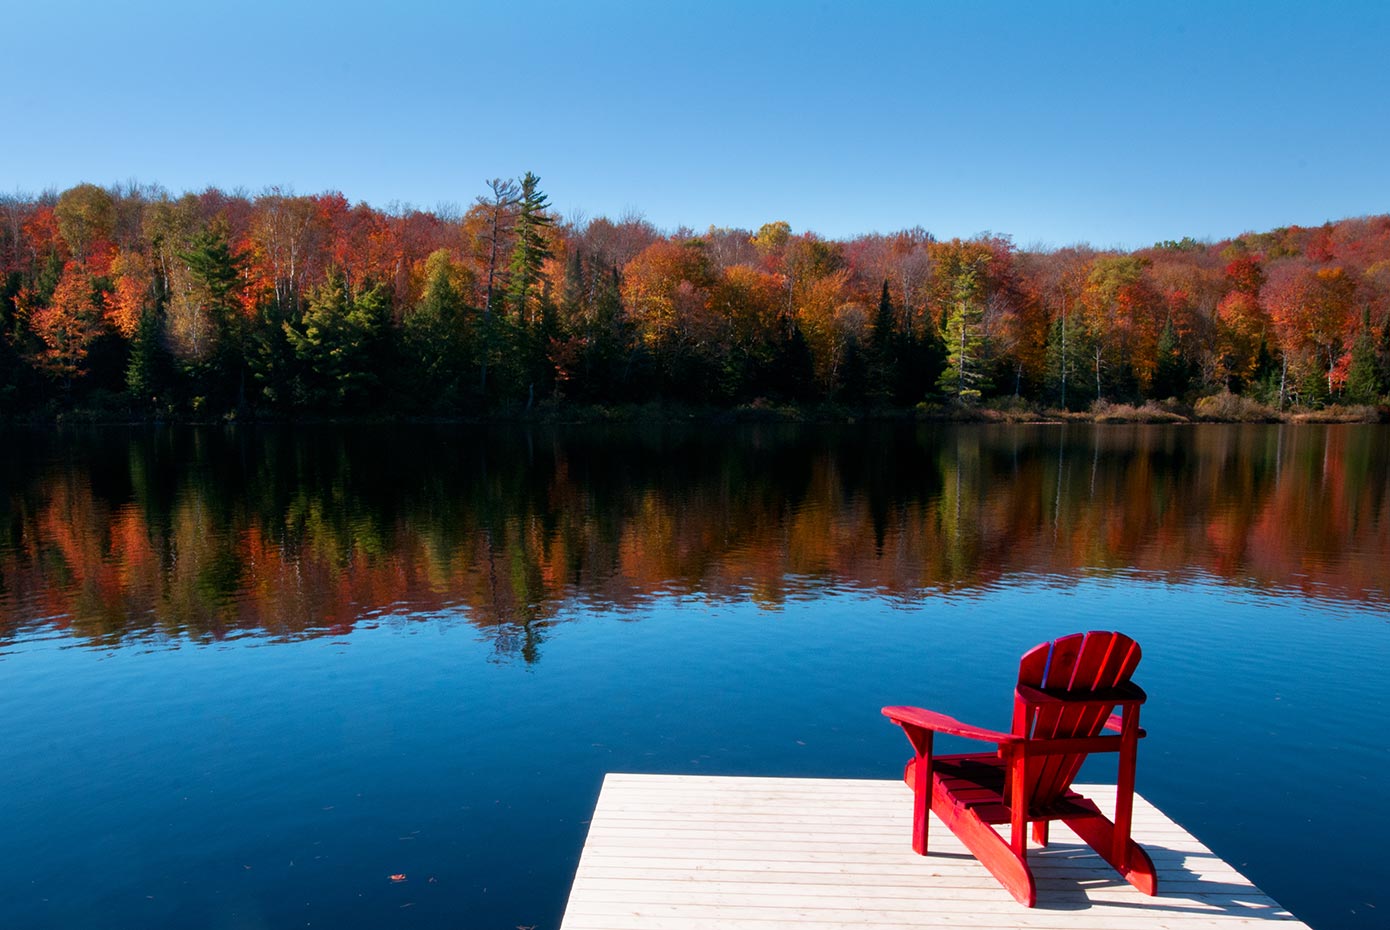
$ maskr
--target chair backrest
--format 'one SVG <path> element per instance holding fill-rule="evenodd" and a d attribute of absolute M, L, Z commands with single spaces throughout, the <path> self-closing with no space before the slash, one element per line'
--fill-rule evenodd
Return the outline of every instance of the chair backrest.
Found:
<path fill-rule="evenodd" d="M 1076 704 L 1056 702 L 1033 703 L 1017 691 L 1012 733 L 1035 740 L 1085 738 L 1100 735 L 1115 705 L 1101 700 L 1083 703 L 1092 692 L 1110 691 L 1127 685 L 1142 653 L 1137 642 L 1118 632 L 1092 631 L 1067 636 L 1036 646 L 1021 658 L 1018 684 L 1077 699 Z M 1042 756 L 1029 766 L 1029 807 L 1046 807 L 1068 789 L 1087 753 L 1070 753 Z"/>

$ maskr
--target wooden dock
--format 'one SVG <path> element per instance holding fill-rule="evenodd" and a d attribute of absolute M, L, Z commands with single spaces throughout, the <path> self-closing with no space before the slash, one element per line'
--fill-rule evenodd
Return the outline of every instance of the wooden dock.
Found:
<path fill-rule="evenodd" d="M 1218 930 L 1278 921 L 1289 930 L 1305 926 L 1151 804 L 1136 796 L 1132 835 L 1148 850 L 1158 870 L 1159 897 L 1147 897 L 1126 884 L 1062 824 L 1054 823 L 1049 847 L 1029 852 L 1038 887 L 1038 906 L 1030 910 L 1019 905 L 939 822 L 932 825 L 930 857 L 919 857 L 910 850 L 912 794 L 901 781 L 609 774 L 603 783 L 562 924 L 562 930 L 751 930 L 861 928 L 904 930 L 942 926 L 1050 930 Z M 1113 787 L 1077 786 L 1104 808 L 1113 802 Z"/>

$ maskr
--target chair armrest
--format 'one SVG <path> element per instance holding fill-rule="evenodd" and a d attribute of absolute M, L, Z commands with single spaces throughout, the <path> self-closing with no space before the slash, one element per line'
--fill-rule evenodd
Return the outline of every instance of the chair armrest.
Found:
<path fill-rule="evenodd" d="M 1104 728 L 1118 733 L 1122 731 L 1122 717 L 1118 714 L 1111 714 L 1105 723 Z M 1137 732 L 1137 737 L 1142 738 L 1147 735 L 1146 730 L 1140 726 Z"/>
<path fill-rule="evenodd" d="M 1001 746 L 1012 745 L 1023 741 L 1021 737 L 1011 734 L 979 727 L 964 723 L 944 714 L 916 707 L 900 706 L 890 706 L 882 708 L 882 713 L 899 726 L 913 726 L 940 733 L 995 743 Z"/>

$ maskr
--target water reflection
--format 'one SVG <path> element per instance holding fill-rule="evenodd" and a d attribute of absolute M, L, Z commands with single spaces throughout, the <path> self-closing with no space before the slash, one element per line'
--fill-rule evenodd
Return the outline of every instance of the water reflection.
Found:
<path fill-rule="evenodd" d="M 497 654 L 536 661 L 547 627 L 565 607 L 635 608 L 656 594 L 685 593 L 748 599 L 774 609 L 788 598 L 838 587 L 905 596 L 978 590 L 1023 575 L 1066 580 L 1082 574 L 1136 572 L 1168 579 L 1202 573 L 1242 587 L 1380 604 L 1390 601 L 1390 445 L 1383 427 L 969 427 L 925 427 L 684 429 L 674 428 L 493 429 L 446 427 L 299 430 L 221 429 L 9 435 L 2 470 L 10 518 L 0 541 L 0 638 L 49 624 L 92 644 L 146 635 L 214 639 L 249 631 L 281 638 L 342 634 L 382 613 L 454 614 L 495 638 Z"/>

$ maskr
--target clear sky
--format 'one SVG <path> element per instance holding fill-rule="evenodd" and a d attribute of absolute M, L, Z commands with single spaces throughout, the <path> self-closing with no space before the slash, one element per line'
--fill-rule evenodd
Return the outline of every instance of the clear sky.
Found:
<path fill-rule="evenodd" d="M 1390 2 L 939 3 L 569 2 L 485 3 L 359 2 L 44 2 L 14 2 L 0 17 L 0 190 L 36 191 L 80 182 L 155 181 L 176 192 L 213 185 L 252 192 L 277 184 L 303 194 L 332 189 L 375 205 L 469 203 L 488 178 L 535 171 L 559 211 L 595 216 L 637 210 L 660 227 L 755 226 L 775 218 L 834 237 L 922 225 L 939 236 L 1008 232 L 1021 244 L 1141 245 L 1186 235 L 1219 238 L 1246 230 L 1390 211 Z"/>

